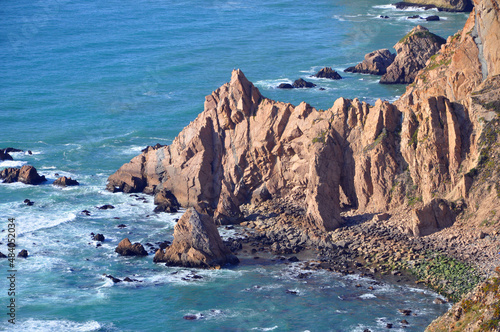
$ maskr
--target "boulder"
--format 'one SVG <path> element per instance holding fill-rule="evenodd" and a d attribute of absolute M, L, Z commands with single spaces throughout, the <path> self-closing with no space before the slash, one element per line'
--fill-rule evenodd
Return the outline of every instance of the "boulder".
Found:
<path fill-rule="evenodd" d="M 432 33 L 426 28 L 419 25 L 414 28 L 393 47 L 397 50 L 397 54 L 392 64 L 387 68 L 387 72 L 380 78 L 380 83 L 385 84 L 408 84 L 413 82 L 418 72 L 425 67 L 427 60 L 439 51 L 441 47 L 446 41 L 442 38 Z"/>
<path fill-rule="evenodd" d="M 363 62 L 360 63 L 353 67 L 346 68 L 344 72 L 362 73 L 367 74 L 378 75 L 382 75 L 386 73 L 387 67 L 391 65 L 394 60 L 396 55 L 392 53 L 387 49 L 382 49 L 371 52 L 365 55 Z"/>
<path fill-rule="evenodd" d="M 455 220 L 455 215 L 448 202 L 442 199 L 433 199 L 433 200 L 423 206 L 424 207 L 414 209 L 413 212 L 409 233 L 415 236 L 425 236 L 433 233 L 447 227 L 452 226 Z"/>
<path fill-rule="evenodd" d="M 103 234 L 98 234 L 100 233 L 93 235 L 93 240 L 96 241 L 102 242 L 106 239 L 105 238 Z"/>
<path fill-rule="evenodd" d="M 75 186 L 79 185 L 79 182 L 70 178 L 63 176 L 64 177 L 60 177 L 54 181 L 53 185 L 64 187 L 69 186 Z"/>
<path fill-rule="evenodd" d="M 294 86 L 288 83 L 282 83 L 277 87 L 280 89 L 293 89 L 294 87 Z"/>
<path fill-rule="evenodd" d="M 326 68 L 322 68 L 319 72 L 314 75 L 314 77 L 332 79 L 337 80 L 342 78 L 336 71 L 329 67 L 324 67 Z"/>
<path fill-rule="evenodd" d="M 124 256 L 144 256 L 148 255 L 148 254 L 144 248 L 141 243 L 134 243 L 133 245 L 127 237 L 120 242 L 115 250 L 119 255 Z"/>
<path fill-rule="evenodd" d="M 296 88 L 311 88 L 316 86 L 317 85 L 311 82 L 306 81 L 301 78 L 300 78 L 295 81 L 294 80 L 293 87 Z"/>
<path fill-rule="evenodd" d="M 5 152 L 3 151 L 5 150 L 0 150 L 0 161 L 9 160 L 13 160 L 12 156 Z"/>
<path fill-rule="evenodd" d="M 181 206 L 178 201 L 176 197 L 172 193 L 172 192 L 166 189 L 162 189 L 162 190 L 158 192 L 155 196 L 154 201 L 155 206 L 154 212 L 163 212 L 174 213 L 178 211 Z"/>
<path fill-rule="evenodd" d="M 221 238 L 213 220 L 210 216 L 200 213 L 193 208 L 189 208 L 183 215 L 174 228 L 174 240 L 172 244 L 164 250 L 160 249 L 156 252 L 153 262 L 158 263 L 163 262 L 170 266 L 180 266 L 202 268 L 209 268 L 231 264 L 237 264 L 239 261 L 224 244 Z"/>
<path fill-rule="evenodd" d="M 16 168 L 7 168 L 0 172 L 0 179 L 4 179 L 3 183 L 8 183 L 21 182 L 27 184 L 36 185 L 40 184 L 46 180 L 45 176 L 40 176 L 34 167 L 27 165 L 23 165 L 20 169 Z"/>

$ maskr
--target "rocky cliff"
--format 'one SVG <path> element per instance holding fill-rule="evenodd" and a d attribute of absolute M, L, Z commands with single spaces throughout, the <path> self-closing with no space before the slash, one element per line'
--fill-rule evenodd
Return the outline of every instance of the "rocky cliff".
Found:
<path fill-rule="evenodd" d="M 440 46 L 438 53 L 428 59 L 402 97 L 393 104 L 379 100 L 372 106 L 358 100 L 338 99 L 330 109 L 318 110 L 305 103 L 296 106 L 266 99 L 240 70 L 234 70 L 230 81 L 206 97 L 204 111 L 180 133 L 171 145 L 149 147 L 109 177 L 108 189 L 112 191 L 159 193 L 169 191 L 183 207 L 193 207 L 213 217 L 217 224 L 237 223 L 241 221 L 240 207 L 245 204 L 247 210 L 263 205 L 290 217 L 287 227 L 327 232 L 344 225 L 341 210 L 350 210 L 351 216 L 388 211 L 400 219 L 379 222 L 412 236 L 424 236 L 434 242 L 445 241 L 457 257 L 473 264 L 488 262 L 488 267 L 478 267 L 487 273 L 499 257 L 481 256 L 483 250 L 472 251 L 465 257 L 459 252 L 478 240 L 470 235 L 480 229 L 483 238 L 488 234 L 498 234 L 500 202 L 499 134 L 500 130 L 500 23 L 500 6 L 496 0 L 477 0 L 465 27 Z M 452 229 L 445 240 L 437 233 Z M 417 28 L 412 34 L 427 32 Z"/>
<path fill-rule="evenodd" d="M 305 103 L 295 106 L 267 99 L 248 81 L 240 70 L 234 70 L 230 81 L 206 98 L 204 112 L 181 132 L 170 146 L 150 147 L 110 177 L 108 187 L 111 191 L 135 191 L 158 192 L 162 189 L 168 189 L 184 207 L 194 206 L 214 216 L 216 222 L 223 224 L 241 221 L 239 207 L 243 203 L 252 202 L 257 204 L 263 200 L 283 198 L 304 211 L 303 226 L 332 231 L 341 225 L 340 205 L 375 210 L 385 209 L 401 200 L 390 197 L 389 192 L 393 185 L 393 175 L 403 171 L 403 160 L 398 148 L 401 114 L 393 105 L 379 100 L 374 107 L 356 100 L 338 99 L 332 108 L 325 111 L 317 110 Z"/>
<path fill-rule="evenodd" d="M 379 101 L 372 106 L 357 100 L 338 99 L 329 110 L 317 110 L 305 103 L 296 106 L 267 99 L 248 81 L 240 70 L 234 70 L 230 81 L 205 98 L 205 111 L 181 132 L 170 146 L 149 147 L 109 178 L 108 189 L 112 191 L 159 193 L 162 189 L 170 191 L 184 207 L 195 206 L 209 214 L 220 224 L 241 222 L 240 204 L 251 202 L 257 204 L 264 200 L 283 199 L 303 210 L 303 227 L 312 227 L 322 230 L 333 230 L 342 224 L 341 207 L 355 208 L 359 213 L 386 211 L 405 204 L 410 208 L 429 203 L 433 198 L 443 198 L 453 210 L 452 202 L 462 199 L 469 208 L 485 201 L 484 192 L 470 189 L 474 186 L 482 187 L 478 171 L 494 165 L 497 126 L 498 63 L 498 19 L 496 2 L 485 0 L 477 4 L 463 30 L 447 40 L 437 54 L 429 59 L 425 68 L 418 73 L 416 80 L 395 104 Z M 419 221 L 427 213 L 416 213 L 416 221 L 407 227 L 409 232 L 418 233 Z M 484 181 L 495 188 L 496 169 L 492 168 Z M 427 29 L 417 28 L 409 34 L 409 38 Z"/>

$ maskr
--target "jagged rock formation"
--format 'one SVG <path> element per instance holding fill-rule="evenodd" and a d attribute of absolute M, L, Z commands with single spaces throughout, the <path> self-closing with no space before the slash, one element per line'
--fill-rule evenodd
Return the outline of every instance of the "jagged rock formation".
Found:
<path fill-rule="evenodd" d="M 372 108 L 356 99 L 352 101 L 341 98 L 328 111 L 319 111 L 304 103 L 297 106 L 272 101 L 263 97 L 259 92 L 245 77 L 241 71 L 237 70 L 232 73 L 231 82 L 223 86 L 206 98 L 205 111 L 199 117 L 183 130 L 170 146 L 158 148 L 150 147 L 109 177 L 108 189 L 112 191 L 135 191 L 156 192 L 164 188 L 173 193 L 183 207 L 195 206 L 212 215 L 218 223 L 223 224 L 239 220 L 239 206 L 244 203 L 280 197 L 286 199 L 305 211 L 304 225 L 324 230 L 331 230 L 341 225 L 340 203 L 365 209 L 385 209 L 390 202 L 397 204 L 401 200 L 391 198 L 388 194 L 393 184 L 393 174 L 402 170 L 401 156 L 397 150 L 397 132 L 400 128 L 401 113 L 389 103 L 380 101 Z"/>
<path fill-rule="evenodd" d="M 408 0 L 403 2 L 399 2 L 395 4 L 396 8 L 401 9 L 405 9 L 409 7 L 422 7 L 426 9 L 430 9 L 435 8 L 445 11 L 460 12 L 468 11 L 472 10 L 473 5 L 471 0 Z"/>
<path fill-rule="evenodd" d="M 37 185 L 42 183 L 46 181 L 45 176 L 40 176 L 37 171 L 33 166 L 25 165 L 20 168 L 6 168 L 0 172 L 0 179 L 3 179 L 3 183 L 8 183 L 21 182 L 27 184 Z"/>
<path fill-rule="evenodd" d="M 386 72 L 380 79 L 380 83 L 385 84 L 404 84 L 413 83 L 418 71 L 425 67 L 427 60 L 439 51 L 442 44 L 446 42 L 443 38 L 429 32 L 430 31 L 426 28 L 419 25 L 414 28 L 393 47 L 396 49 L 397 54 L 392 64 L 387 67 Z"/>
<path fill-rule="evenodd" d="M 305 103 L 295 106 L 266 99 L 238 70 L 233 72 L 231 80 L 206 98 L 204 112 L 180 133 L 170 146 L 149 147 L 109 178 L 108 190 L 114 191 L 158 193 L 162 189 L 170 191 L 184 207 L 194 206 L 214 217 L 218 225 L 241 221 L 239 206 L 244 203 L 259 204 L 264 201 L 281 199 L 279 204 L 290 204 L 303 211 L 303 217 L 297 226 L 329 231 L 341 225 L 340 207 L 354 208 L 359 212 L 383 212 L 401 206 L 420 211 L 435 198 L 450 207 L 460 199 L 462 208 L 474 214 L 471 220 L 476 223 L 484 221 L 498 203 L 500 170 L 495 167 L 500 158 L 498 151 L 500 78 L 499 7 L 491 0 L 482 0 L 476 4 L 463 30 L 447 40 L 437 54 L 428 59 L 426 67 L 417 73 L 415 81 L 394 105 L 379 100 L 373 107 L 358 100 L 338 99 L 330 109 L 323 111 L 314 109 Z M 426 227 L 427 217 L 404 225 L 410 233 L 423 235 L 450 225 L 454 217 L 444 224 L 430 222 L 431 227 Z M 419 26 L 400 42 L 401 47 L 418 39 L 424 39 L 419 46 L 427 45 L 429 32 Z"/>
<path fill-rule="evenodd" d="M 136 243 L 132 244 L 128 238 L 126 238 L 121 241 L 120 242 L 115 250 L 115 252 L 122 256 L 147 256 L 148 254 L 144 248 L 141 243 Z"/>
<path fill-rule="evenodd" d="M 366 74 L 379 75 L 383 75 L 387 72 L 387 68 L 392 64 L 396 56 L 387 49 L 380 49 L 367 54 L 365 56 L 363 61 L 355 66 L 345 69 L 345 72 L 362 73 Z"/>
<path fill-rule="evenodd" d="M 189 208 L 183 215 L 174 228 L 174 242 L 164 250 L 160 249 L 156 252 L 154 259 L 155 263 L 163 262 L 171 266 L 178 266 L 208 268 L 223 266 L 227 264 L 237 264 L 239 261 L 224 244 L 219 234 L 214 222 L 210 216 L 198 212 L 193 208 Z"/>

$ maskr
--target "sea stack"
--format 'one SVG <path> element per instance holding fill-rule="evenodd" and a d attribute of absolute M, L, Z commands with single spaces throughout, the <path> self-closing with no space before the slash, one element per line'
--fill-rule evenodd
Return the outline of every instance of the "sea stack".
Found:
<path fill-rule="evenodd" d="M 170 266 L 180 266 L 200 268 L 215 268 L 223 266 L 227 264 L 237 264 L 239 260 L 224 244 L 219 234 L 216 226 L 212 218 L 205 214 L 200 213 L 193 208 L 189 208 L 183 215 L 174 228 L 174 242 L 164 250 L 158 249 L 153 260 L 157 263 L 163 262 Z"/>

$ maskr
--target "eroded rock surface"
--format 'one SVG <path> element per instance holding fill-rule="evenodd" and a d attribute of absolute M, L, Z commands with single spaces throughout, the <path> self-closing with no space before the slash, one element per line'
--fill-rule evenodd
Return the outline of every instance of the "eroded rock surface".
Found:
<path fill-rule="evenodd" d="M 366 74 L 379 75 L 383 75 L 387 72 L 387 68 L 392 64 L 396 56 L 387 49 L 380 49 L 367 54 L 365 56 L 363 61 L 355 66 L 345 69 L 345 72 L 362 73 Z"/>
<path fill-rule="evenodd" d="M 40 176 L 37 171 L 33 166 L 25 165 L 20 168 L 6 168 L 0 172 L 0 179 L 3 179 L 3 183 L 8 183 L 21 182 L 26 184 L 37 185 L 42 183 L 46 181 L 45 176 Z"/>
<path fill-rule="evenodd" d="M 141 243 L 134 243 L 133 245 L 127 237 L 120 242 L 115 250 L 115 252 L 122 256 L 147 256 L 148 254 L 144 248 Z"/>
<path fill-rule="evenodd" d="M 174 228 L 174 242 L 164 250 L 158 248 L 153 261 L 157 263 L 163 262 L 172 266 L 179 266 L 205 268 L 218 267 L 228 264 L 237 264 L 239 260 L 224 244 L 219 234 L 214 222 L 210 216 L 198 212 L 193 208 L 189 208 L 183 215 Z"/>
<path fill-rule="evenodd" d="M 380 83 L 385 84 L 407 84 L 413 82 L 419 70 L 424 68 L 428 59 L 439 51 L 441 46 L 446 42 L 444 39 L 432 33 L 426 28 L 419 25 L 414 28 L 393 47 L 396 49 L 397 54 L 392 64 L 388 66 L 386 72 L 380 79 Z"/>

